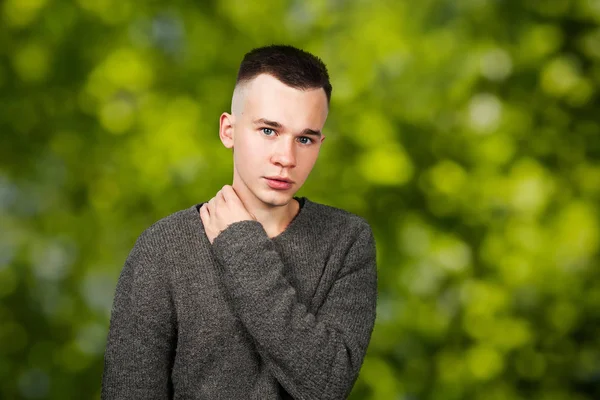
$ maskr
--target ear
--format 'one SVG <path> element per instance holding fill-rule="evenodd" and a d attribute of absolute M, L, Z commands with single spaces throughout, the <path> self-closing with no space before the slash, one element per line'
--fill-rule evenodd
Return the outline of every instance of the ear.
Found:
<path fill-rule="evenodd" d="M 234 127 L 235 117 L 231 114 L 226 113 L 222 113 L 220 117 L 220 125 L 219 136 L 223 145 L 227 148 L 233 148 L 234 142 Z"/>

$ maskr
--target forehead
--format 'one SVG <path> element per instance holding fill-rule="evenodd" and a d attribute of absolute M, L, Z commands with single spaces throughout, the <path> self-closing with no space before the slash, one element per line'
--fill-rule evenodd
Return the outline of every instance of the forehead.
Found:
<path fill-rule="evenodd" d="M 243 84 L 240 93 L 243 97 L 243 118 L 263 118 L 294 126 L 308 125 L 312 128 L 321 129 L 327 117 L 328 109 L 327 98 L 325 92 L 322 88 L 310 89 L 297 89 L 286 85 L 277 79 L 267 74 L 261 74 L 252 80 Z M 301 126 L 302 130 L 308 126 Z"/>

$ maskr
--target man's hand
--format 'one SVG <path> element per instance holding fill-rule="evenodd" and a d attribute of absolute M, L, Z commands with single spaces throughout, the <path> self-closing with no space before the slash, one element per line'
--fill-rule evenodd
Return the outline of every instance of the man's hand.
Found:
<path fill-rule="evenodd" d="M 200 209 L 200 217 L 203 223 L 206 234 L 211 244 L 218 235 L 230 225 L 236 222 L 255 219 L 246 209 L 242 202 L 237 195 L 232 186 L 226 184 L 209 202 L 202 205 Z"/>

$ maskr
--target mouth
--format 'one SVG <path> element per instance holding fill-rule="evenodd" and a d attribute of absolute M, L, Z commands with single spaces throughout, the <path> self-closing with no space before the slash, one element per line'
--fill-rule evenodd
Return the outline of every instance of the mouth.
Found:
<path fill-rule="evenodd" d="M 267 184 L 271 189 L 278 190 L 287 190 L 291 189 L 294 182 L 288 178 L 282 177 L 276 176 L 278 177 L 265 177 Z"/>
<path fill-rule="evenodd" d="M 294 183 L 291 179 L 284 177 L 275 176 L 273 177 L 265 177 L 266 179 L 274 181 L 278 181 L 283 182 L 290 183 L 290 184 Z"/>

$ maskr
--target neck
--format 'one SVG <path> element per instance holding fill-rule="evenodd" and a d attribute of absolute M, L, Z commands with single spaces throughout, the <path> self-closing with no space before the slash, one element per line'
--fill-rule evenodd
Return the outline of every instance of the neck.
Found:
<path fill-rule="evenodd" d="M 244 184 L 234 179 L 232 186 L 240 199 L 249 213 L 255 217 L 257 221 L 261 223 L 267 234 L 271 238 L 276 236 L 283 232 L 298 212 L 300 206 L 297 200 L 293 199 L 285 205 L 274 205 L 265 203 L 252 194 Z"/>

